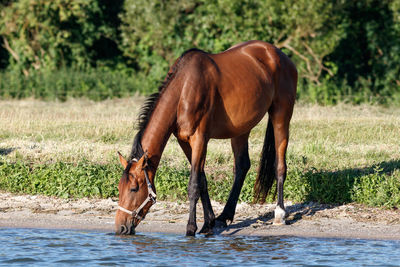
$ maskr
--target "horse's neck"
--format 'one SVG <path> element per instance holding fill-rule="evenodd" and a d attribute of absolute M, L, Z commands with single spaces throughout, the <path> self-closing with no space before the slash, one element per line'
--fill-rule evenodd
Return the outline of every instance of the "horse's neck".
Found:
<path fill-rule="evenodd" d="M 174 90 L 168 90 L 161 95 L 155 108 L 151 116 L 148 124 L 143 134 L 142 141 L 141 143 L 144 151 L 147 151 L 149 155 L 152 159 L 152 163 L 156 169 L 157 168 L 162 154 L 165 147 L 170 136 L 171 135 L 176 124 L 176 111 L 179 99 L 179 93 Z"/>

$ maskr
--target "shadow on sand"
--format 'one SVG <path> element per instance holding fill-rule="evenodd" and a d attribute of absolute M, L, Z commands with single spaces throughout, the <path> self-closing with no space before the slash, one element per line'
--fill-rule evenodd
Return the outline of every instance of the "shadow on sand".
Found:
<path fill-rule="evenodd" d="M 310 189 L 307 193 L 305 202 L 292 205 L 286 207 L 287 216 L 286 221 L 286 225 L 294 224 L 306 216 L 312 216 L 318 211 L 330 209 L 343 205 L 345 203 L 353 202 L 352 197 L 352 192 L 355 181 L 364 176 L 372 174 L 385 175 L 391 175 L 396 169 L 400 169 L 400 160 L 392 160 L 383 162 L 364 168 L 353 168 L 331 172 L 317 172 L 314 170 L 303 173 L 301 178 L 310 184 Z M 274 211 L 270 211 L 259 217 L 233 223 L 226 228 L 214 228 L 214 233 L 219 234 L 226 230 L 230 230 L 230 236 L 245 228 L 260 225 L 272 225 L 274 216 Z M 315 204 L 317 203 L 333 203 L 331 204 Z"/>
<path fill-rule="evenodd" d="M 286 218 L 286 224 L 289 225 L 293 224 L 302 219 L 306 216 L 313 216 L 317 212 L 322 210 L 331 209 L 341 205 L 327 204 L 317 204 L 312 202 L 306 203 L 300 203 L 288 206 L 286 206 L 286 211 L 288 215 Z M 241 221 L 235 222 L 231 224 L 226 228 L 213 228 L 214 234 L 220 234 L 227 230 L 230 232 L 229 235 L 234 235 L 241 231 L 242 229 L 254 226 L 255 228 L 260 225 L 272 225 L 274 217 L 274 211 L 269 211 L 263 215 L 256 218 L 248 219 Z"/>

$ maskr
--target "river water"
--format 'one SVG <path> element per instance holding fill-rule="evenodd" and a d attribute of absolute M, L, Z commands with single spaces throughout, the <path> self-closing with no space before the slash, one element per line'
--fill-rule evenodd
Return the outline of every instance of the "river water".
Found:
<path fill-rule="evenodd" d="M 225 236 L 203 237 L 205 236 L 187 237 L 180 235 L 153 233 L 139 233 L 134 236 L 123 237 L 108 233 L 70 230 L 59 230 L 0 228 L 0 266 L 94 266 L 98 265 L 139 266 L 147 265 L 166 266 L 202 266 L 206 265 L 219 266 L 252 266 L 257 265 L 280 266 L 400 266 L 400 241 L 317 238 L 283 237 Z"/>

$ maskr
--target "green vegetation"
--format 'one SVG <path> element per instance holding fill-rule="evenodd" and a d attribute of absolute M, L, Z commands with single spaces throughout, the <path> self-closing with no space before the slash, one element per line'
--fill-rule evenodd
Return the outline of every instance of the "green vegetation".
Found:
<path fill-rule="evenodd" d="M 0 163 L 0 189 L 10 191 L 8 192 L 35 194 L 52 195 L 65 198 L 72 197 L 112 197 L 118 195 L 118 190 L 116 186 L 118 182 L 117 178 L 120 173 L 119 166 L 113 165 L 98 165 L 85 162 L 81 162 L 75 165 L 61 162 L 57 162 L 53 164 L 34 164 L 28 165 L 22 161 L 13 162 L 13 163 L 2 161 Z"/>
<path fill-rule="evenodd" d="M 64 101 L 71 98 L 86 98 L 97 101 L 117 97 L 124 97 L 132 95 L 134 92 L 139 93 L 144 93 L 140 88 L 136 75 L 126 69 L 119 71 L 102 68 L 89 68 L 84 71 L 79 71 L 69 68 L 48 72 L 41 72 L 25 77 L 16 72 L 10 72 L 0 73 L 0 97 L 4 99 L 11 99 L 16 98 L 18 99 L 30 97 L 47 100 L 59 100 Z"/>
<path fill-rule="evenodd" d="M 254 39 L 264 40 L 274 44 L 290 56 L 296 64 L 300 73 L 298 98 L 303 101 L 328 105 L 342 102 L 396 105 L 400 103 L 400 22 L 400 0 L 364 0 L 356 1 L 334 0 L 321 1 L 315 0 L 217 0 L 171 0 L 167 1 L 149 0 L 118 0 L 114 1 L 94 0 L 42 0 L 38 1 L 22 0 L 0 0 L 0 99 L 34 97 L 42 99 L 64 99 L 83 96 L 95 100 L 132 95 L 136 92 L 148 94 L 155 91 L 160 80 L 164 78 L 169 67 L 182 52 L 194 46 L 209 52 L 220 52 L 239 42 Z"/>
<path fill-rule="evenodd" d="M 381 163 L 387 167 L 387 173 L 380 169 L 380 165 L 360 170 L 349 170 L 334 172 L 319 172 L 309 171 L 305 172 L 296 166 L 292 166 L 285 185 L 285 199 L 296 202 L 311 201 L 325 203 L 346 203 L 355 202 L 373 206 L 398 207 L 400 203 L 400 165 L 398 161 Z M 87 162 L 80 162 L 76 164 L 58 162 L 51 164 L 34 164 L 28 165 L 22 161 L 12 162 L 1 159 L 0 164 L 0 189 L 16 193 L 51 195 L 65 198 L 72 197 L 118 197 L 117 185 L 122 171 L 118 164 L 98 164 Z M 187 183 L 189 175 L 189 168 L 185 167 L 176 169 L 166 165 L 160 165 L 156 180 L 156 187 L 159 200 L 187 200 Z M 214 173 L 208 173 L 208 185 L 211 198 L 216 201 L 225 202 L 229 194 L 233 179 L 232 174 L 221 172 L 219 176 L 226 175 L 221 179 Z M 253 199 L 253 189 L 256 173 L 253 169 L 248 176 L 240 197 L 239 201 L 251 203 Z M 274 200 L 272 195 L 266 200 L 271 202 Z"/>
<path fill-rule="evenodd" d="M 0 190 L 23 193 L 53 195 L 63 197 L 115 197 L 118 193 L 117 186 L 122 170 L 118 162 L 116 150 L 128 155 L 134 134 L 133 122 L 143 98 L 137 97 L 94 102 L 87 100 L 71 100 L 64 102 L 45 102 L 34 100 L 18 100 L 0 101 L 0 186 Z M 358 106 L 340 105 L 329 107 L 311 106 L 298 103 L 292 120 L 290 141 L 287 159 L 288 167 L 288 175 L 285 185 L 285 199 L 297 202 L 308 201 L 327 203 L 343 203 L 356 202 L 373 206 L 400 207 L 400 142 L 398 138 L 398 127 L 400 123 L 400 109 L 396 108 L 389 109 L 367 105 Z M 187 200 L 187 183 L 189 175 L 189 166 L 174 137 L 170 138 L 157 173 L 156 186 L 159 199 L 178 200 Z M 210 195 L 213 200 L 225 202 L 229 193 L 233 180 L 233 159 L 229 140 L 212 140 L 209 145 L 207 157 L 206 170 Z M 253 189 L 266 123 L 266 118 L 251 132 L 249 150 L 252 165 L 241 194 L 240 201 L 253 202 Z M 273 194 L 267 200 L 273 202 Z"/>

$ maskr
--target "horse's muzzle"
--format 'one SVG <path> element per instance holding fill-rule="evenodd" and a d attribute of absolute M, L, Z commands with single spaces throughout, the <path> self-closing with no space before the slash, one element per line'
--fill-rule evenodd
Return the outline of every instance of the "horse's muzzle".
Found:
<path fill-rule="evenodd" d="M 134 235 L 135 233 L 135 227 L 132 225 L 119 225 L 121 226 L 117 227 L 116 232 L 117 235 Z"/>

